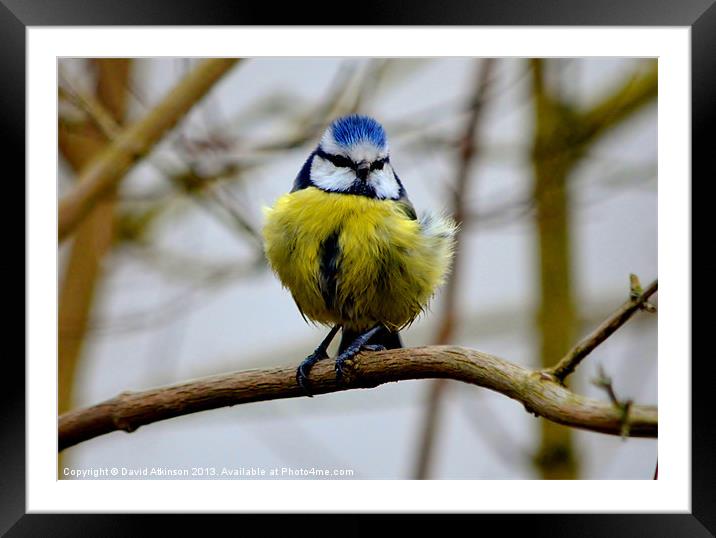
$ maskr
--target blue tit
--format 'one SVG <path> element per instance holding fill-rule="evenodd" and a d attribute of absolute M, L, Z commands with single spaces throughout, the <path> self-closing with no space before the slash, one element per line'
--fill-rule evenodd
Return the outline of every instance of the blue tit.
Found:
<path fill-rule="evenodd" d="M 402 347 L 398 332 L 413 321 L 425 308 L 451 267 L 456 226 L 450 218 L 426 213 L 418 217 L 391 163 L 385 131 L 375 119 L 360 115 L 350 115 L 335 120 L 324 133 L 317 148 L 311 153 L 295 179 L 292 190 L 278 199 L 272 208 L 267 208 L 263 235 L 266 255 L 271 268 L 291 294 L 304 319 L 332 327 L 328 335 L 313 353 L 306 358 L 297 369 L 297 382 L 310 395 L 308 376 L 311 367 L 319 360 L 327 358 L 327 348 L 338 331 L 343 331 L 335 366 L 338 383 L 343 379 L 345 363 L 362 350 L 382 350 Z"/>

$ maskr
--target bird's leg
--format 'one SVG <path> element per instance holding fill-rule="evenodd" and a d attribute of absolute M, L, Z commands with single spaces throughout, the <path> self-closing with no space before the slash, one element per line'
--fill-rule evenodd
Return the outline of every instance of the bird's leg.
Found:
<path fill-rule="evenodd" d="M 327 353 L 327 349 L 337 333 L 341 326 L 339 325 L 335 325 L 324 339 L 311 355 L 310 355 L 301 363 L 297 369 L 296 376 L 297 382 L 308 396 L 312 397 L 310 390 L 310 385 L 308 381 L 308 375 L 313 365 L 317 362 L 328 357 Z"/>
<path fill-rule="evenodd" d="M 337 358 L 335 363 L 336 377 L 337 382 L 341 383 L 343 376 L 345 363 L 350 360 L 363 349 L 368 349 L 372 351 L 378 351 L 386 348 L 383 346 L 366 345 L 369 340 L 380 330 L 383 328 L 381 324 L 379 324 L 357 337 Z"/>

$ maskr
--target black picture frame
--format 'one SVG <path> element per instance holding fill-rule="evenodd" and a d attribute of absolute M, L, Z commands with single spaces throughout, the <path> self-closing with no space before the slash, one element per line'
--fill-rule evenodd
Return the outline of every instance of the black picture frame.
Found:
<path fill-rule="evenodd" d="M 358 10 L 337 11 L 335 3 L 324 5 L 320 2 L 282 6 L 221 0 L 53 0 L 0 0 L 0 63 L 3 69 L 0 122 L 7 165 L 13 161 L 18 165 L 13 178 L 25 175 L 25 55 L 27 26 L 136 25 L 277 25 L 288 24 L 407 25 L 686 26 L 691 27 L 692 107 L 692 175 L 707 180 L 716 177 L 711 138 L 707 132 L 716 119 L 716 0 L 500 0 L 467 0 L 419 4 L 362 1 Z M 716 536 L 716 438 L 708 386 L 711 382 L 708 369 L 711 359 L 706 355 L 692 360 L 692 512 L 688 514 L 662 514 L 506 515 L 482 516 L 477 525 L 498 524 L 502 535 L 529 529 L 531 536 Z M 7 353 L 3 366 L 6 378 L 15 381 L 3 383 L 0 392 L 0 533 L 9 536 L 130 536 L 148 534 L 161 516 L 162 533 L 171 533 L 170 525 L 190 530 L 186 517 L 173 518 L 173 523 L 162 516 L 115 514 L 90 515 L 26 514 L 25 419 L 25 369 L 17 354 Z M 312 516 L 294 516 L 285 523 L 292 532 L 302 529 L 315 532 L 317 527 L 351 529 L 351 533 L 374 526 L 371 515 L 350 524 L 327 521 L 315 522 Z M 419 515 L 413 521 L 429 532 L 431 524 Z M 693 264 L 694 269 L 711 267 L 710 263 Z M 25 318 L 16 314 L 10 324 Z M 693 271 L 694 281 L 705 282 Z M 280 531 L 272 521 L 272 534 Z M 252 522 L 241 521 L 247 530 Z M 6 223 L 5 231 L 15 229 Z M 686 362 L 688 357 L 672 358 Z"/>

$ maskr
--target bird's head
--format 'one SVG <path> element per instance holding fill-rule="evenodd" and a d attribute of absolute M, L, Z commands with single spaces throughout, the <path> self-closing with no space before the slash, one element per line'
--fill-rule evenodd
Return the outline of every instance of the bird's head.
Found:
<path fill-rule="evenodd" d="M 327 191 L 363 195 L 381 199 L 399 199 L 404 193 L 401 183 L 395 174 L 390 163 L 387 141 L 384 129 L 377 121 L 369 117 L 355 114 L 339 118 L 332 122 L 323 135 L 311 163 L 310 172 L 310 182 L 317 187 Z"/>

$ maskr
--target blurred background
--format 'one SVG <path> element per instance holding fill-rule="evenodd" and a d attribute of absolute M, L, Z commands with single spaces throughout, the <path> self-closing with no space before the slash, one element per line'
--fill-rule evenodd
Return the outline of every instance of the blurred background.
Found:
<path fill-rule="evenodd" d="M 332 119 L 352 111 L 372 115 L 385 126 L 391 147 L 391 159 L 417 209 L 448 210 L 462 223 L 455 271 L 425 314 L 402 334 L 406 346 L 452 343 L 476 348 L 532 368 L 553 365 L 569 348 L 628 298 L 630 272 L 646 284 L 657 277 L 657 61 L 628 58 L 508 59 L 441 58 L 421 59 L 264 58 L 240 60 L 81 222 L 59 248 L 59 412 L 94 404 L 128 390 L 139 390 L 217 373 L 298 363 L 315 348 L 327 331 L 304 323 L 289 294 L 265 265 L 261 244 L 262 208 L 290 189 L 294 177 Z M 627 439 L 565 428 L 528 414 L 522 405 L 502 395 L 458 382 L 422 380 L 306 398 L 238 405 L 147 425 L 132 433 L 115 432 L 64 450 L 59 465 L 74 468 L 104 467 L 345 469 L 352 479 L 652 479 L 657 458 L 656 439 Z M 142 117 L 201 60 L 153 57 L 149 59 L 63 59 L 59 61 L 59 198 L 74 190 L 80 172 L 123 127 Z M 641 311 L 586 359 L 569 381 L 573 391 L 606 400 L 606 392 L 592 383 L 602 366 L 619 397 L 641 404 L 657 404 L 657 315 Z"/>

